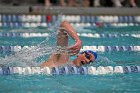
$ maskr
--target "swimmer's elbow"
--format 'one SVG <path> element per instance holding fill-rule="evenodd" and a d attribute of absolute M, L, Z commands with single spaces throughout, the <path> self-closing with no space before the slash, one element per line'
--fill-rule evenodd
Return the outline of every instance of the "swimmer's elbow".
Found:
<path fill-rule="evenodd" d="M 62 27 L 66 24 L 69 24 L 68 21 L 64 20 L 61 24 L 60 26 Z"/>
<path fill-rule="evenodd" d="M 44 62 L 40 65 L 40 67 L 44 67 L 49 66 L 47 64 L 49 63 L 46 61 Z"/>

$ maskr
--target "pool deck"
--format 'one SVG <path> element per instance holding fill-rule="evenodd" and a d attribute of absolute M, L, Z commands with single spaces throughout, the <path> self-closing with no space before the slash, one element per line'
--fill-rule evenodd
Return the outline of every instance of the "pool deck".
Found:
<path fill-rule="evenodd" d="M 60 6 L 51 7 L 35 6 L 0 6 L 0 10 L 1 8 L 0 13 L 3 14 L 51 14 L 49 15 L 55 14 L 59 14 L 74 15 L 78 14 L 79 15 L 140 15 L 140 8 L 117 8 L 101 7 L 91 7 L 87 8 L 83 7 L 58 7 Z"/>

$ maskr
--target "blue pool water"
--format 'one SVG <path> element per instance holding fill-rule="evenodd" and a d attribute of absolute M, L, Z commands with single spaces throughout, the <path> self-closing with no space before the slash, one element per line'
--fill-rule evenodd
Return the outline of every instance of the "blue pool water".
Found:
<path fill-rule="evenodd" d="M 97 75 L 48 75 L 50 76 L 44 75 L 6 75 L 0 76 L 0 93 L 139 93 L 140 89 L 140 74 L 138 73 L 129 73 L 127 74 L 119 74 Z M 138 51 L 106 51 L 104 52 L 96 52 L 98 53 L 98 57 L 97 62 L 96 62 L 91 65 L 96 66 L 119 66 L 117 65 L 125 66 L 129 66 L 133 65 L 136 66 L 140 66 L 140 52 Z M 80 37 L 83 42 L 83 46 L 138 46 L 140 45 L 139 38 L 129 36 L 113 37 L 109 38 L 109 37 L 96 38 L 90 37 L 86 37 L 80 36 Z M 46 39 L 46 43 L 50 45 L 48 46 L 53 46 L 55 41 L 55 37 L 50 36 L 46 38 L 47 37 L 33 37 L 29 38 L 17 37 L 5 37 L 1 36 L 0 39 L 0 45 L 3 46 L 17 46 L 15 45 L 24 46 L 35 46 L 39 44 Z M 117 33 L 122 34 L 140 34 L 139 30 L 140 30 L 139 26 L 133 27 L 128 27 L 122 28 L 79 28 L 81 29 L 75 28 L 78 33 L 92 33 L 92 34 L 96 33 L 109 34 L 109 33 L 113 34 Z M 1 51 L 1 52 L 0 56 L 3 57 L 7 55 L 7 57 L 8 55 L 14 52 L 9 52 Z M 74 41 L 70 39 L 70 46 Z M 3 28 L 0 30 L 5 31 L 8 29 Z M 46 30 L 46 28 L 42 28 L 42 30 Z M 39 28 L 35 28 L 39 30 L 41 29 Z M 21 29 L 19 30 L 23 30 L 25 29 Z"/>

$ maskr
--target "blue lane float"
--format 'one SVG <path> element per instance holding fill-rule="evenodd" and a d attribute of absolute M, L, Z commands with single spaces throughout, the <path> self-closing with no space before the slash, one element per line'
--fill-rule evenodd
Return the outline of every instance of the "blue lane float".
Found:
<path fill-rule="evenodd" d="M 91 50 L 99 52 L 107 52 L 120 51 L 125 52 L 126 51 L 130 51 L 139 52 L 140 50 L 140 46 L 83 46 L 80 51 L 89 50 Z M 0 52 L 7 52 L 16 51 L 14 52 L 22 50 L 23 49 L 32 49 L 33 48 L 34 50 L 34 46 L 0 46 Z"/>
<path fill-rule="evenodd" d="M 113 38 L 126 37 L 131 37 L 140 38 L 140 34 L 102 34 L 94 33 L 96 34 L 88 33 L 78 33 L 79 36 L 85 37 L 98 38 Z"/>
<path fill-rule="evenodd" d="M 90 24 L 92 26 L 93 23 L 99 22 L 104 23 L 104 26 L 107 27 L 115 27 L 132 26 L 139 26 L 140 20 L 140 16 L 88 16 L 80 15 L 82 16 L 78 15 L 62 15 L 62 20 L 67 20 L 71 23 L 75 24 L 80 25 L 80 26 L 84 24 L 85 26 L 87 23 Z M 9 27 L 13 28 L 16 27 L 26 27 L 25 24 L 28 23 L 30 28 L 31 26 L 32 28 L 32 24 L 37 25 L 34 27 L 38 26 L 42 26 L 38 24 L 45 23 L 49 23 L 56 22 L 58 20 L 58 16 L 56 15 L 49 16 L 51 15 L 23 15 L 25 14 L 21 15 L 11 14 L 9 15 L 5 14 L 1 14 L 0 17 L 0 21 L 2 25 L 1 27 Z M 51 18 L 49 19 L 48 20 L 48 16 Z M 14 26 L 15 24 L 16 22 L 16 26 Z M 49 20 L 51 21 L 48 21 Z"/>
<path fill-rule="evenodd" d="M 94 23 L 88 22 L 87 23 L 81 22 L 75 22 L 77 23 L 73 22 L 70 22 L 73 26 L 78 27 L 91 27 L 89 28 L 96 27 L 106 27 L 104 28 L 111 27 L 120 27 L 135 26 L 140 26 L 140 23 L 111 23 L 97 22 L 98 23 L 94 22 L 96 23 L 92 22 Z M 44 21 L 40 22 L 0 22 L 1 26 L 0 27 L 3 28 L 8 28 L 6 27 L 13 28 L 23 28 L 21 27 L 25 28 L 29 28 L 44 27 L 49 27 L 47 26 L 53 23 L 51 22 L 47 22 Z M 45 24 L 47 25 L 44 25 Z"/>
<path fill-rule="evenodd" d="M 129 23 L 140 22 L 140 16 L 116 16 L 118 15 L 110 16 L 105 15 L 103 16 L 88 16 L 80 15 L 82 16 L 78 15 L 61 15 L 63 16 L 62 19 L 65 19 L 71 22 L 85 22 L 83 23 L 92 22 L 100 22 L 98 21 L 102 22 L 113 23 L 111 22 L 126 23 L 124 22 Z M 53 16 L 47 15 L 23 15 L 25 14 L 21 15 L 12 14 L 8 15 L 10 14 L 2 14 L 0 19 L 1 19 L 2 22 L 47 22 L 47 17 L 45 16 L 49 16 L 52 17 L 52 21 L 56 21 L 58 18 L 58 16 L 56 15 L 51 15 Z"/>
<path fill-rule="evenodd" d="M 140 46 L 82 46 L 84 47 L 80 50 L 89 50 L 89 49 L 94 51 L 101 52 L 107 52 L 120 51 L 124 52 L 127 51 L 136 51 L 134 52 L 139 51 L 140 51 Z"/>
<path fill-rule="evenodd" d="M 75 75 L 73 74 L 78 75 L 88 75 L 86 74 L 92 75 L 96 75 L 111 74 L 116 74 L 120 73 L 118 74 L 133 73 L 140 73 L 140 66 L 114 66 L 116 67 L 108 66 L 105 67 L 101 66 L 97 67 L 91 66 L 87 67 L 81 66 L 83 67 L 68 66 L 64 66 L 66 67 L 55 67 L 51 68 L 47 67 L 42 68 L 40 67 L 0 67 L 0 75 L 9 75 L 14 74 L 27 75 L 38 74 L 53 75 L 68 75 L 72 74 Z"/>
<path fill-rule="evenodd" d="M 27 33 L 13 32 L 7 32 L 9 33 L 4 32 L 0 32 L 0 37 L 26 37 L 24 38 L 33 37 L 46 37 L 50 35 L 47 33 Z"/>
<path fill-rule="evenodd" d="M 131 37 L 140 38 L 140 34 L 103 34 L 93 33 L 95 34 L 91 33 L 78 33 L 77 32 L 78 36 L 84 37 L 97 38 L 112 38 L 127 37 Z M 24 32 L 26 33 L 14 32 L 0 32 L 0 37 L 27 37 L 25 38 L 30 37 L 46 37 L 50 35 L 47 33 L 28 33 Z"/>

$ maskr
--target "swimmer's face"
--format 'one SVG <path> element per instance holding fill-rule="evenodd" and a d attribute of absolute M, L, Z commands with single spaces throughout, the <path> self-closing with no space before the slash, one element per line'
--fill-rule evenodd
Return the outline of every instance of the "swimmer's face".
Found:
<path fill-rule="evenodd" d="M 94 61 L 95 61 L 95 59 L 94 55 L 89 52 L 83 52 L 77 55 L 79 56 L 77 56 L 78 62 L 81 62 L 78 64 L 83 65 L 88 64 Z"/>

